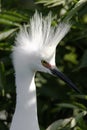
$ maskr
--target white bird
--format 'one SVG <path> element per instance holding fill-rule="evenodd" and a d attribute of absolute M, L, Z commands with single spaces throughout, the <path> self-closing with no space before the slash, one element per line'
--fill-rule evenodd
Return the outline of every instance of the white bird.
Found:
<path fill-rule="evenodd" d="M 58 44 L 68 32 L 70 29 L 71 25 L 68 23 L 61 23 L 56 27 L 51 26 L 52 18 L 51 19 L 51 14 L 48 14 L 48 16 L 44 18 L 43 19 L 42 14 L 40 14 L 36 11 L 34 15 L 30 20 L 30 21 L 29 27 L 24 26 L 20 31 L 17 36 L 15 41 L 15 45 L 13 48 L 13 62 L 15 71 L 16 83 L 16 95 L 17 93 L 16 102 L 16 106 L 14 115 L 12 121 L 11 125 L 10 130 L 40 130 L 38 123 L 37 112 L 36 92 L 36 88 L 34 80 L 35 74 L 38 71 L 45 72 L 58 76 L 66 82 L 73 88 L 78 92 L 80 92 L 79 91 L 74 84 L 59 71 L 55 66 L 55 57 L 56 47 Z"/>

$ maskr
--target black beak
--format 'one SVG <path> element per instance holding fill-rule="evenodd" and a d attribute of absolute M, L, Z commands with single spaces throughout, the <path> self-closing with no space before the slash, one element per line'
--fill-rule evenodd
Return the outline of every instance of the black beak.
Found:
<path fill-rule="evenodd" d="M 72 83 L 72 81 L 61 72 L 56 68 L 50 68 L 52 74 L 60 78 L 61 79 L 65 82 L 78 93 L 81 93 L 79 89 L 78 89 L 74 83 Z"/>
<path fill-rule="evenodd" d="M 55 67 L 51 65 L 47 62 L 43 60 L 41 62 L 43 66 L 49 69 L 53 75 L 57 76 L 58 77 L 64 81 L 72 88 L 76 91 L 76 92 L 81 93 L 80 91 L 72 81 L 61 72 Z"/>

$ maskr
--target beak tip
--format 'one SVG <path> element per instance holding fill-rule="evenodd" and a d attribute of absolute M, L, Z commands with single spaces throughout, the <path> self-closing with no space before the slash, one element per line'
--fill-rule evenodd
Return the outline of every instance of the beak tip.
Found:
<path fill-rule="evenodd" d="M 80 90 L 79 90 L 73 82 L 61 72 L 55 67 L 56 68 L 52 68 L 50 69 L 52 74 L 55 75 L 64 81 L 72 88 L 76 91 L 76 92 L 81 94 Z"/>

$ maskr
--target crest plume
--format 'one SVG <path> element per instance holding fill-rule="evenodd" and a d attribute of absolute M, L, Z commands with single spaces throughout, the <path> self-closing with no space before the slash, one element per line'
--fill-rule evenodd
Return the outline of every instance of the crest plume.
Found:
<path fill-rule="evenodd" d="M 18 46 L 22 46 L 24 45 L 31 46 L 35 47 L 34 46 L 39 49 L 39 48 L 44 47 L 49 47 L 56 48 L 56 47 L 58 44 L 64 37 L 68 32 L 70 29 L 71 25 L 68 23 L 61 22 L 57 27 L 51 26 L 52 19 L 51 14 L 50 12 L 47 17 L 43 18 L 42 15 L 43 14 L 40 14 L 36 11 L 34 15 L 30 20 L 30 25 L 28 29 L 26 26 L 26 25 L 22 28 L 21 29 L 16 39 L 16 45 Z"/>

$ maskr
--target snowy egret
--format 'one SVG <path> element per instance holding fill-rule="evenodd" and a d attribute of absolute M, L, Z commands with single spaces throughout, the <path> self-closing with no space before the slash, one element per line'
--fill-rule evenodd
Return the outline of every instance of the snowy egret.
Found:
<path fill-rule="evenodd" d="M 15 43 L 16 44 L 13 48 L 13 62 L 15 70 L 16 84 L 16 90 L 17 96 L 16 103 L 16 107 L 11 126 L 10 130 L 39 130 L 39 128 L 37 116 L 37 112 L 36 93 L 36 89 L 34 79 L 36 71 L 46 72 L 57 76 L 59 77 L 66 82 L 74 89 L 78 92 L 80 92 L 79 91 L 73 83 L 58 70 L 55 66 L 55 57 L 56 47 L 58 44 L 62 39 L 68 32 L 69 31 L 71 26 L 69 23 L 65 23 L 61 22 L 57 27 L 52 27 L 51 24 L 52 19 L 50 14 L 45 18 L 43 18 L 41 14 L 40 14 L 36 11 L 34 15 L 30 20 L 29 28 L 28 29 L 25 25 L 23 28 L 22 27 L 16 38 Z"/>

